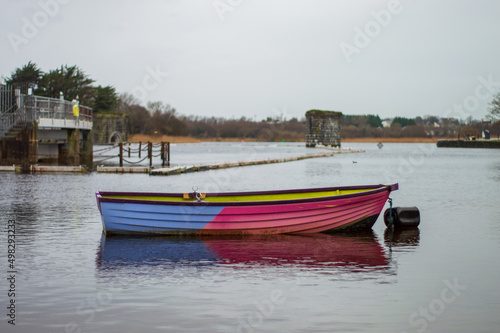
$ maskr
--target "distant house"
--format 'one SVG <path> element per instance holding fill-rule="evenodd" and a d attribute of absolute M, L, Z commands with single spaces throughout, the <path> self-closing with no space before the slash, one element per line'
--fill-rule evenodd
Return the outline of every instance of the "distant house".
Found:
<path fill-rule="evenodd" d="M 393 119 L 394 118 L 387 118 L 383 120 L 382 119 L 382 124 L 384 128 L 389 128 L 391 126 Z"/>

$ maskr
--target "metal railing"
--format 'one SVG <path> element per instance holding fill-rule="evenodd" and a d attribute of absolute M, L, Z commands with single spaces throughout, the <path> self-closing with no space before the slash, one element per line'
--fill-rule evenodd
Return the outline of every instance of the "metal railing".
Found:
<path fill-rule="evenodd" d="M 40 118 L 77 120 L 82 121 L 92 122 L 92 109 L 88 107 L 79 105 L 79 117 L 75 117 L 73 111 L 73 102 L 68 101 L 59 99 L 37 96 L 33 96 L 33 107 L 36 112 L 36 119 Z"/>
<path fill-rule="evenodd" d="M 20 124 L 30 124 L 35 120 L 34 113 L 25 105 L 13 112 L 7 113 L 3 113 L 0 117 L 0 140 L 8 133 L 10 129 Z"/>
<path fill-rule="evenodd" d="M 26 127 L 31 125 L 33 121 L 37 121 L 41 118 L 48 119 L 54 119 L 73 120 L 77 123 L 82 122 L 88 122 L 92 123 L 93 119 L 92 114 L 92 109 L 85 106 L 79 106 L 79 117 L 75 116 L 73 109 L 74 103 L 69 101 L 59 99 L 23 94 L 19 97 L 20 107 L 13 112 L 4 112 L 0 113 L 0 140 L 14 127 L 21 124 Z"/>
<path fill-rule="evenodd" d="M 16 100 L 15 97 L 15 91 L 13 87 L 9 85 L 4 85 L 0 84 L 0 114 L 8 112 L 10 112 L 15 109 Z"/>

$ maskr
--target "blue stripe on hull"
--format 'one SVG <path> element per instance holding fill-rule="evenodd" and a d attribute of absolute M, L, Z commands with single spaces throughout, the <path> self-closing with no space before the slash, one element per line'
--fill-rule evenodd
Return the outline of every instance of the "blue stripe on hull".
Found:
<path fill-rule="evenodd" d="M 189 206 L 169 205 L 133 204 L 123 203 L 101 202 L 102 220 L 106 233 L 135 232 L 139 233 L 143 232 L 173 233 L 194 233 L 204 228 L 216 216 L 224 209 L 224 206 Z"/>

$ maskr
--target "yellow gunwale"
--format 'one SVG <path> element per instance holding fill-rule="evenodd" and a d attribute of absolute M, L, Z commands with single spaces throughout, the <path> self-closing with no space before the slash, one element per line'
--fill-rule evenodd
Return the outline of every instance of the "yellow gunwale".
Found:
<path fill-rule="evenodd" d="M 202 201 L 207 202 L 263 202 L 288 200 L 307 199 L 346 195 L 360 193 L 373 190 L 376 188 L 367 188 L 365 189 L 350 189 L 346 190 L 324 191 L 314 192 L 292 193 L 259 194 L 239 195 L 223 195 L 211 196 L 208 193 Z M 183 202 L 197 201 L 196 198 L 185 199 L 181 196 L 163 196 L 141 195 L 108 195 L 104 194 L 101 198 L 120 199 L 131 200 L 150 201 Z"/>

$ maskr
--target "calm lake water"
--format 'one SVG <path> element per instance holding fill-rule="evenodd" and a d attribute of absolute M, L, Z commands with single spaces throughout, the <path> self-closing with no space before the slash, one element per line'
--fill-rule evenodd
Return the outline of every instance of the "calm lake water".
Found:
<path fill-rule="evenodd" d="M 438 149 L 432 144 L 385 144 L 381 150 L 374 143 L 343 145 L 365 149 L 367 153 L 337 155 L 333 157 L 169 176 L 97 174 L 77 175 L 30 175 L 0 174 L 1 272 L 1 332 L 282 332 L 498 332 L 500 321 L 500 150 L 472 149 Z M 173 238 L 104 238 L 94 194 L 97 190 L 189 192 L 195 185 L 201 192 L 278 189 L 388 183 L 398 182 L 401 189 L 391 194 L 395 206 L 417 206 L 421 213 L 421 223 L 418 229 L 397 232 L 391 237 L 380 217 L 371 232 L 351 235 L 278 236 L 270 238 L 219 239 Z M 207 143 L 172 146 L 172 164 L 186 164 L 257 159 L 298 155 L 320 151 L 303 148 L 303 144 Z M 15 281 L 16 327 L 8 324 L 9 288 L 7 230 L 8 220 L 14 220 L 16 228 Z"/>

